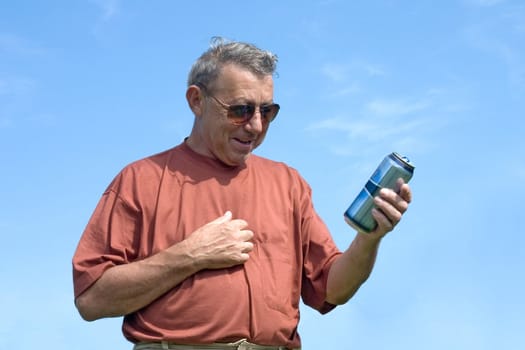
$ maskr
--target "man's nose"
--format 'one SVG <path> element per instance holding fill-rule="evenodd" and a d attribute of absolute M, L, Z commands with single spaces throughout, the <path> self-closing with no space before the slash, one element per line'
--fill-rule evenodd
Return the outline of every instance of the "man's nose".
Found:
<path fill-rule="evenodd" d="M 265 124 L 264 119 L 260 111 L 260 108 L 255 108 L 254 114 L 252 118 L 246 123 L 245 127 L 250 131 L 259 133 L 263 131 L 265 127 Z"/>

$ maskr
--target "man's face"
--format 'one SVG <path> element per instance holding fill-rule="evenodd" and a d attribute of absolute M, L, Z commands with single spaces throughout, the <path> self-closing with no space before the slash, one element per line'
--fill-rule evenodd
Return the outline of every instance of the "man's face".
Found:
<path fill-rule="evenodd" d="M 204 97 L 201 116 L 197 116 L 195 128 L 198 136 L 193 143 L 194 148 L 197 152 L 217 159 L 230 166 L 235 166 L 243 164 L 254 149 L 262 143 L 268 129 L 269 124 L 260 115 L 259 106 L 273 103 L 273 80 L 272 76 L 261 77 L 234 65 L 227 65 L 221 71 L 217 80 L 212 86 L 208 87 L 209 91 L 203 91 Z M 236 105 L 251 104 L 256 106 L 255 115 L 246 123 L 242 125 L 234 125 L 227 118 L 228 109 L 216 100 L 228 105 Z M 208 95 L 214 95 L 215 99 Z"/>

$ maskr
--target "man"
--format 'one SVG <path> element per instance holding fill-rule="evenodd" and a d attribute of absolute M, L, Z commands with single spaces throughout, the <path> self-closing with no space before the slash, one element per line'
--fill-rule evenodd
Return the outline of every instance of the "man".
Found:
<path fill-rule="evenodd" d="M 191 133 L 183 143 L 167 151 L 130 164 L 121 171 L 105 191 L 82 236 L 73 259 L 76 306 L 84 319 L 93 320 L 105 317 L 124 316 L 123 333 L 139 349 L 293 349 L 302 346 L 297 332 L 300 299 L 323 314 L 348 301 L 370 274 L 381 239 L 399 222 L 411 199 L 411 188 L 401 182 L 398 193 L 383 189 L 375 200 L 374 217 L 379 225 L 371 234 L 359 233 L 345 253 L 338 250 L 325 225 L 313 208 L 310 188 L 297 172 L 284 164 L 253 155 L 253 150 L 262 143 L 279 107 L 273 100 L 273 79 L 277 57 L 250 44 L 217 40 L 194 64 L 189 75 L 186 99 L 195 117 Z"/>

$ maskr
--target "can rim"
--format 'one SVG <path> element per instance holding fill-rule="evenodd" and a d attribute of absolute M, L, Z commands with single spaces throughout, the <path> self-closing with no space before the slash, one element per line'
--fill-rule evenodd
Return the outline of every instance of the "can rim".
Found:
<path fill-rule="evenodd" d="M 410 171 L 413 171 L 415 167 L 414 165 L 410 163 L 410 161 L 407 157 L 403 156 L 396 152 L 393 152 L 392 154 L 394 162 L 395 161 L 404 168 Z"/>

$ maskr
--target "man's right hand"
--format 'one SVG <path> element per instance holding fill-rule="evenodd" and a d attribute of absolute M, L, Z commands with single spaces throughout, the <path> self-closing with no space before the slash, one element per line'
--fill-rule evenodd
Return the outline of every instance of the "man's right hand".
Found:
<path fill-rule="evenodd" d="M 216 269 L 225 268 L 245 263 L 249 258 L 249 254 L 253 249 L 253 243 L 249 241 L 253 238 L 253 232 L 247 228 L 247 222 L 241 219 L 232 219 L 232 213 L 228 210 L 224 215 L 206 224 L 198 229 L 188 237 L 184 243 L 187 244 L 188 252 L 194 260 L 199 269 Z"/>

